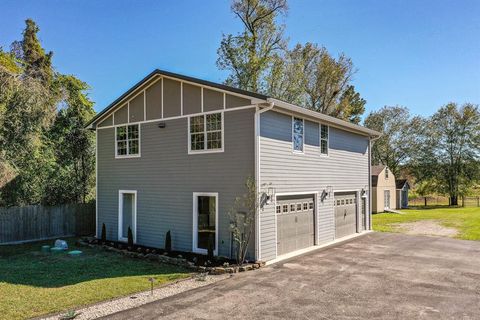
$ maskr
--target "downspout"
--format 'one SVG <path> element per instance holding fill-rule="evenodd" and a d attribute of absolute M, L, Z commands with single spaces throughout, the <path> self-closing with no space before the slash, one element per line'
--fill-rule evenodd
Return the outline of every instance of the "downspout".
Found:
<path fill-rule="evenodd" d="M 260 193 L 260 186 L 261 182 L 260 175 L 260 115 L 263 113 L 273 109 L 274 105 L 274 102 L 269 102 L 267 107 L 261 109 L 258 103 L 256 107 L 256 111 L 254 116 L 255 126 L 255 180 L 256 192 L 258 196 Z M 260 212 L 257 212 L 255 219 L 255 260 L 260 260 L 261 256 L 260 241 Z"/>
<path fill-rule="evenodd" d="M 380 136 L 374 137 L 369 137 L 369 147 L 368 166 L 368 170 L 369 178 L 368 176 L 369 186 L 369 206 L 368 204 L 369 212 L 369 230 L 373 230 L 372 223 L 372 184 L 371 165 L 372 165 L 371 160 L 371 153 L 372 143 L 381 137 L 381 134 Z"/>

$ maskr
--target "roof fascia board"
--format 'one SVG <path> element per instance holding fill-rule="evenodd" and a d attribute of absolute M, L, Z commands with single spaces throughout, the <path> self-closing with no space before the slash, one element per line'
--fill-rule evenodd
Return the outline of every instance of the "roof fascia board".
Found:
<path fill-rule="evenodd" d="M 336 127 L 340 129 L 364 135 L 371 137 L 378 137 L 382 134 L 374 130 L 369 129 L 365 127 L 350 123 L 318 112 L 310 110 L 273 98 L 269 98 L 268 101 L 273 102 L 278 109 L 276 110 L 282 109 L 286 110 L 291 113 L 294 113 L 309 117 L 317 121 L 323 122 L 333 127 Z"/>

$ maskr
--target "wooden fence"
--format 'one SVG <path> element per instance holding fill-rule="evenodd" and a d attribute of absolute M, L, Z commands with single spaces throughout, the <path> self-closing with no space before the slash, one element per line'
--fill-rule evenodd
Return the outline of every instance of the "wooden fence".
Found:
<path fill-rule="evenodd" d="M 0 244 L 46 239 L 50 238 L 75 235 L 89 235 L 95 233 L 95 203 L 90 203 L 86 204 L 70 204 L 54 206 L 47 206 L 37 205 L 21 207 L 0 208 Z"/>
<path fill-rule="evenodd" d="M 429 206 L 449 206 L 449 198 L 440 196 L 428 196 L 426 197 L 422 197 L 409 199 L 409 206 L 425 206 L 425 202 Z M 460 197 L 458 200 L 458 205 L 465 207 L 480 207 L 480 196 L 473 196 L 471 197 Z"/>

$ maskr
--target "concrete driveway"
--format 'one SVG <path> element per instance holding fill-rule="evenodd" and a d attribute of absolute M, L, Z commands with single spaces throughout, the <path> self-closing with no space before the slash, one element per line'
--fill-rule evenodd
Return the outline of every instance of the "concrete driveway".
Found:
<path fill-rule="evenodd" d="M 480 319 L 480 242 L 457 240 L 446 238 L 383 233 L 371 233 L 338 246 L 313 252 L 270 267 L 237 275 L 230 279 L 110 316 L 109 319 L 331 319 Z"/>

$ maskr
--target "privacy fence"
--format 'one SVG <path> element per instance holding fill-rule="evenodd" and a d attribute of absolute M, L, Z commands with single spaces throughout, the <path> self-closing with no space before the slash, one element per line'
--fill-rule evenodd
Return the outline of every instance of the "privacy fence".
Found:
<path fill-rule="evenodd" d="M 449 197 L 436 196 L 432 197 L 431 195 L 427 197 L 422 197 L 409 199 L 409 206 L 426 206 L 424 205 L 431 206 L 449 206 Z M 458 200 L 458 205 L 465 207 L 480 207 L 480 196 L 472 196 L 470 197 L 460 197 Z"/>
<path fill-rule="evenodd" d="M 45 206 L 39 205 L 20 207 L 0 208 L 0 244 L 43 239 L 66 236 L 79 235 L 89 235 L 95 233 L 95 203 L 90 203 L 86 204 L 69 204 L 54 206 Z"/>

